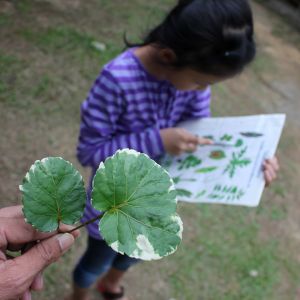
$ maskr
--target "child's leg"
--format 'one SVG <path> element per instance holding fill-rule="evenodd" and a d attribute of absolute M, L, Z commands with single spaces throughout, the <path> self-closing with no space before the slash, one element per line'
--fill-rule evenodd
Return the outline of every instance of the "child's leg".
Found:
<path fill-rule="evenodd" d="M 110 248 L 103 240 L 97 240 L 89 237 L 88 242 L 88 246 L 86 251 L 75 268 L 73 275 L 73 293 L 70 299 L 79 300 L 84 300 L 88 299 L 88 291 L 89 287 L 93 285 L 99 276 L 100 276 L 109 270 L 114 260 L 117 255 L 117 253 Z"/>
<path fill-rule="evenodd" d="M 99 284 L 98 288 L 103 291 L 107 291 L 113 293 L 117 293 L 121 292 L 122 280 L 126 272 L 129 268 L 135 264 L 140 261 L 140 260 L 132 258 L 126 255 L 117 254 L 117 255 L 114 260 L 111 268 L 100 281 Z"/>

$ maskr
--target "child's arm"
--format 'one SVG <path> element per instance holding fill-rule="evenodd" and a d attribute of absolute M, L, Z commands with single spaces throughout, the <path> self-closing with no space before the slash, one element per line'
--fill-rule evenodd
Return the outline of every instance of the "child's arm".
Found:
<path fill-rule="evenodd" d="M 179 155 L 185 152 L 192 152 L 196 151 L 199 145 L 211 144 L 213 143 L 211 140 L 198 137 L 181 128 L 167 128 L 160 131 L 164 146 L 166 152 L 172 155 Z M 183 121 L 192 119 L 210 117 L 210 104 L 211 92 L 209 87 L 204 91 L 195 91 L 193 97 L 188 104 L 185 112 Z"/>
<path fill-rule="evenodd" d="M 168 128 L 166 129 L 162 129 L 160 132 L 165 150 L 168 153 L 175 156 L 180 155 L 185 152 L 195 152 L 199 145 L 204 145 L 213 144 L 213 141 L 205 138 L 198 137 L 193 134 L 182 128 Z"/>
<path fill-rule="evenodd" d="M 164 150 L 158 127 L 150 127 L 142 131 L 122 134 L 116 134 L 117 130 L 117 122 L 124 110 L 125 103 L 122 92 L 115 78 L 105 69 L 96 82 L 89 95 L 88 99 L 83 103 L 81 113 L 81 121 L 79 141 L 77 149 L 77 156 L 82 165 L 97 168 L 100 162 L 105 160 L 109 156 L 113 155 L 118 149 L 129 148 L 148 154 L 152 158 L 158 157 L 164 153 Z"/>

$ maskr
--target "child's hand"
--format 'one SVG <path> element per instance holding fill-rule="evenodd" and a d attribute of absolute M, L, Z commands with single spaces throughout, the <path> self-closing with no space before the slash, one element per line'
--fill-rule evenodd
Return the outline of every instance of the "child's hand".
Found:
<path fill-rule="evenodd" d="M 263 167 L 265 180 L 266 182 L 266 186 L 269 186 L 277 177 L 277 172 L 278 172 L 280 167 L 279 166 L 278 159 L 275 157 L 271 158 L 273 159 L 268 159 L 264 162 Z"/>
<path fill-rule="evenodd" d="M 161 137 L 165 148 L 166 152 L 172 155 L 179 155 L 185 152 L 196 152 L 198 145 L 205 144 L 213 144 L 213 141 L 195 136 L 184 129 L 180 128 L 169 128 L 160 130 Z"/>

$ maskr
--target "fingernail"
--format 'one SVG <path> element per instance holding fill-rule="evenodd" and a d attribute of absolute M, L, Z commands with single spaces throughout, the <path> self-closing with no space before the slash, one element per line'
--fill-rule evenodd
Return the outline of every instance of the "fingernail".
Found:
<path fill-rule="evenodd" d="M 64 234 L 59 236 L 58 235 L 58 239 L 62 252 L 66 252 L 73 244 L 74 242 L 74 238 L 71 234 L 67 233 Z"/>

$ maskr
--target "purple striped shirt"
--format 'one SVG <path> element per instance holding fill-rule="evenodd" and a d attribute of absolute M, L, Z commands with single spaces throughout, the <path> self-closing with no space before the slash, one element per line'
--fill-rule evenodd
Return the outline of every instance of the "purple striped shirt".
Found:
<path fill-rule="evenodd" d="M 77 156 L 82 165 L 91 167 L 93 177 L 100 163 L 120 149 L 129 148 L 148 154 L 152 159 L 157 159 L 165 153 L 160 133 L 160 129 L 175 127 L 179 122 L 195 118 L 202 118 L 210 116 L 210 89 L 203 91 L 179 91 L 169 82 L 157 79 L 148 73 L 134 53 L 134 49 L 129 49 L 106 65 L 92 87 L 87 98 L 83 103 L 81 109 L 81 121 L 79 141 L 77 149 Z M 100 214 L 92 208 L 88 197 L 83 222 L 91 219 Z M 88 226 L 89 235 L 97 239 L 101 239 L 98 228 L 98 221 Z"/>

